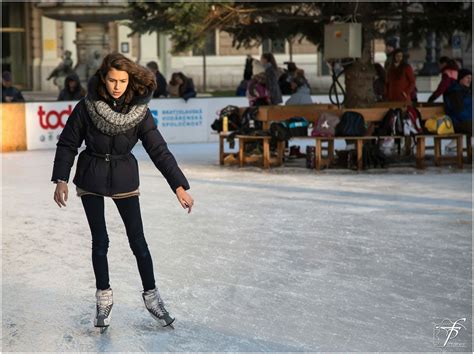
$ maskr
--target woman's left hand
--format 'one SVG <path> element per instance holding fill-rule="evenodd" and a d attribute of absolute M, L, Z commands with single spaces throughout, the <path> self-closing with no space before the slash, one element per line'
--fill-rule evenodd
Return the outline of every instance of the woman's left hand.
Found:
<path fill-rule="evenodd" d="M 188 214 L 191 213 L 191 212 L 194 202 L 193 198 L 188 194 L 182 186 L 181 186 L 176 189 L 176 195 L 178 199 L 178 200 L 184 209 L 188 208 Z"/>

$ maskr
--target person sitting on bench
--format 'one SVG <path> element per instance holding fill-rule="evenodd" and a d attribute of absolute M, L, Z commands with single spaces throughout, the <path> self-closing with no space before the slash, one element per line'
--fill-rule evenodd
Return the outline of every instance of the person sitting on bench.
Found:
<path fill-rule="evenodd" d="M 311 97 L 310 88 L 308 83 L 304 75 L 304 71 L 298 68 L 295 78 L 291 80 L 290 84 L 293 91 L 293 93 L 290 97 L 285 104 L 288 105 L 294 105 L 311 104 L 313 103 Z"/>
<path fill-rule="evenodd" d="M 467 134 L 472 137 L 472 73 L 469 69 L 460 69 L 458 75 L 458 79 L 447 90 L 444 95 L 445 113 L 452 119 L 455 132 L 460 133 Z"/>

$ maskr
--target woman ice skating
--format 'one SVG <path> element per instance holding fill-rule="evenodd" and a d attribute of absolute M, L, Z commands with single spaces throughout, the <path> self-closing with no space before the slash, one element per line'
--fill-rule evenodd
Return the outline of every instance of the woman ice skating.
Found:
<path fill-rule="evenodd" d="M 174 320 L 165 308 L 164 303 L 155 284 L 152 259 L 144 235 L 139 202 L 139 178 L 138 163 L 131 151 L 139 138 L 157 168 L 166 179 L 182 207 L 190 213 L 194 202 L 192 197 L 186 192 L 190 187 L 187 180 L 158 130 L 147 104 L 150 100 L 156 87 L 155 77 L 149 70 L 136 64 L 121 54 L 114 53 L 106 56 L 97 72 L 88 82 L 88 95 L 77 103 L 59 138 L 55 155 L 53 171 L 51 180 L 57 184 L 53 200 L 61 207 L 66 206 L 70 171 L 79 148 L 85 139 L 86 149 L 79 154 L 76 171 L 73 182 L 76 186 L 76 191 L 82 202 L 92 236 L 92 260 L 96 283 L 96 315 L 94 323 L 96 327 L 109 327 L 113 302 L 113 294 L 109 282 L 107 255 L 109 242 L 104 215 L 104 197 L 112 198 L 125 225 L 130 246 L 136 259 L 143 287 L 142 296 L 147 309 L 153 317 L 161 322 L 163 326 L 170 326 Z"/>

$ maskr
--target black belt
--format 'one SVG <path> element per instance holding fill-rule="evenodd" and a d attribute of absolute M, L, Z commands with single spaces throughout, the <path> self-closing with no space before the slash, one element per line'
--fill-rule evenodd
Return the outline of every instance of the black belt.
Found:
<path fill-rule="evenodd" d="M 92 151 L 86 148 L 85 151 L 88 155 L 105 159 L 105 161 L 110 162 L 108 161 L 122 159 L 130 156 L 131 153 L 124 154 L 118 155 L 120 154 L 100 154 Z"/>

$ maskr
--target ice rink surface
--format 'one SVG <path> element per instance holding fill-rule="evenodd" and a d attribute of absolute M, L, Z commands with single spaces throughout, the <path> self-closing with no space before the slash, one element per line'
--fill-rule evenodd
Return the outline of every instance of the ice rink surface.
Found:
<path fill-rule="evenodd" d="M 2 218 L 2 351 L 389 351 L 472 351 L 472 174 L 469 166 L 461 172 L 446 167 L 419 172 L 412 168 L 357 173 L 349 171 L 324 171 L 317 174 L 304 168 L 290 167 L 263 171 L 258 168 L 219 167 L 217 163 L 217 143 L 169 145 L 191 185 L 195 207 L 189 216 L 139 144 L 134 150 L 140 165 L 142 214 L 147 242 L 152 253 L 157 284 L 171 314 L 176 317 L 175 330 L 161 328 L 146 311 L 141 296 L 141 283 L 133 254 L 129 247 L 123 224 L 112 200 L 106 199 L 106 216 L 110 240 L 109 264 L 114 300 L 111 327 L 102 335 L 93 325 L 95 302 L 95 281 L 92 268 L 90 231 L 79 199 L 71 182 L 68 206 L 61 209 L 52 201 L 54 186 L 50 181 L 54 150 L 3 153 Z M 452 342 L 459 347 L 435 347 L 435 323 L 443 319 L 454 320 L 466 317 L 465 327 Z"/>

